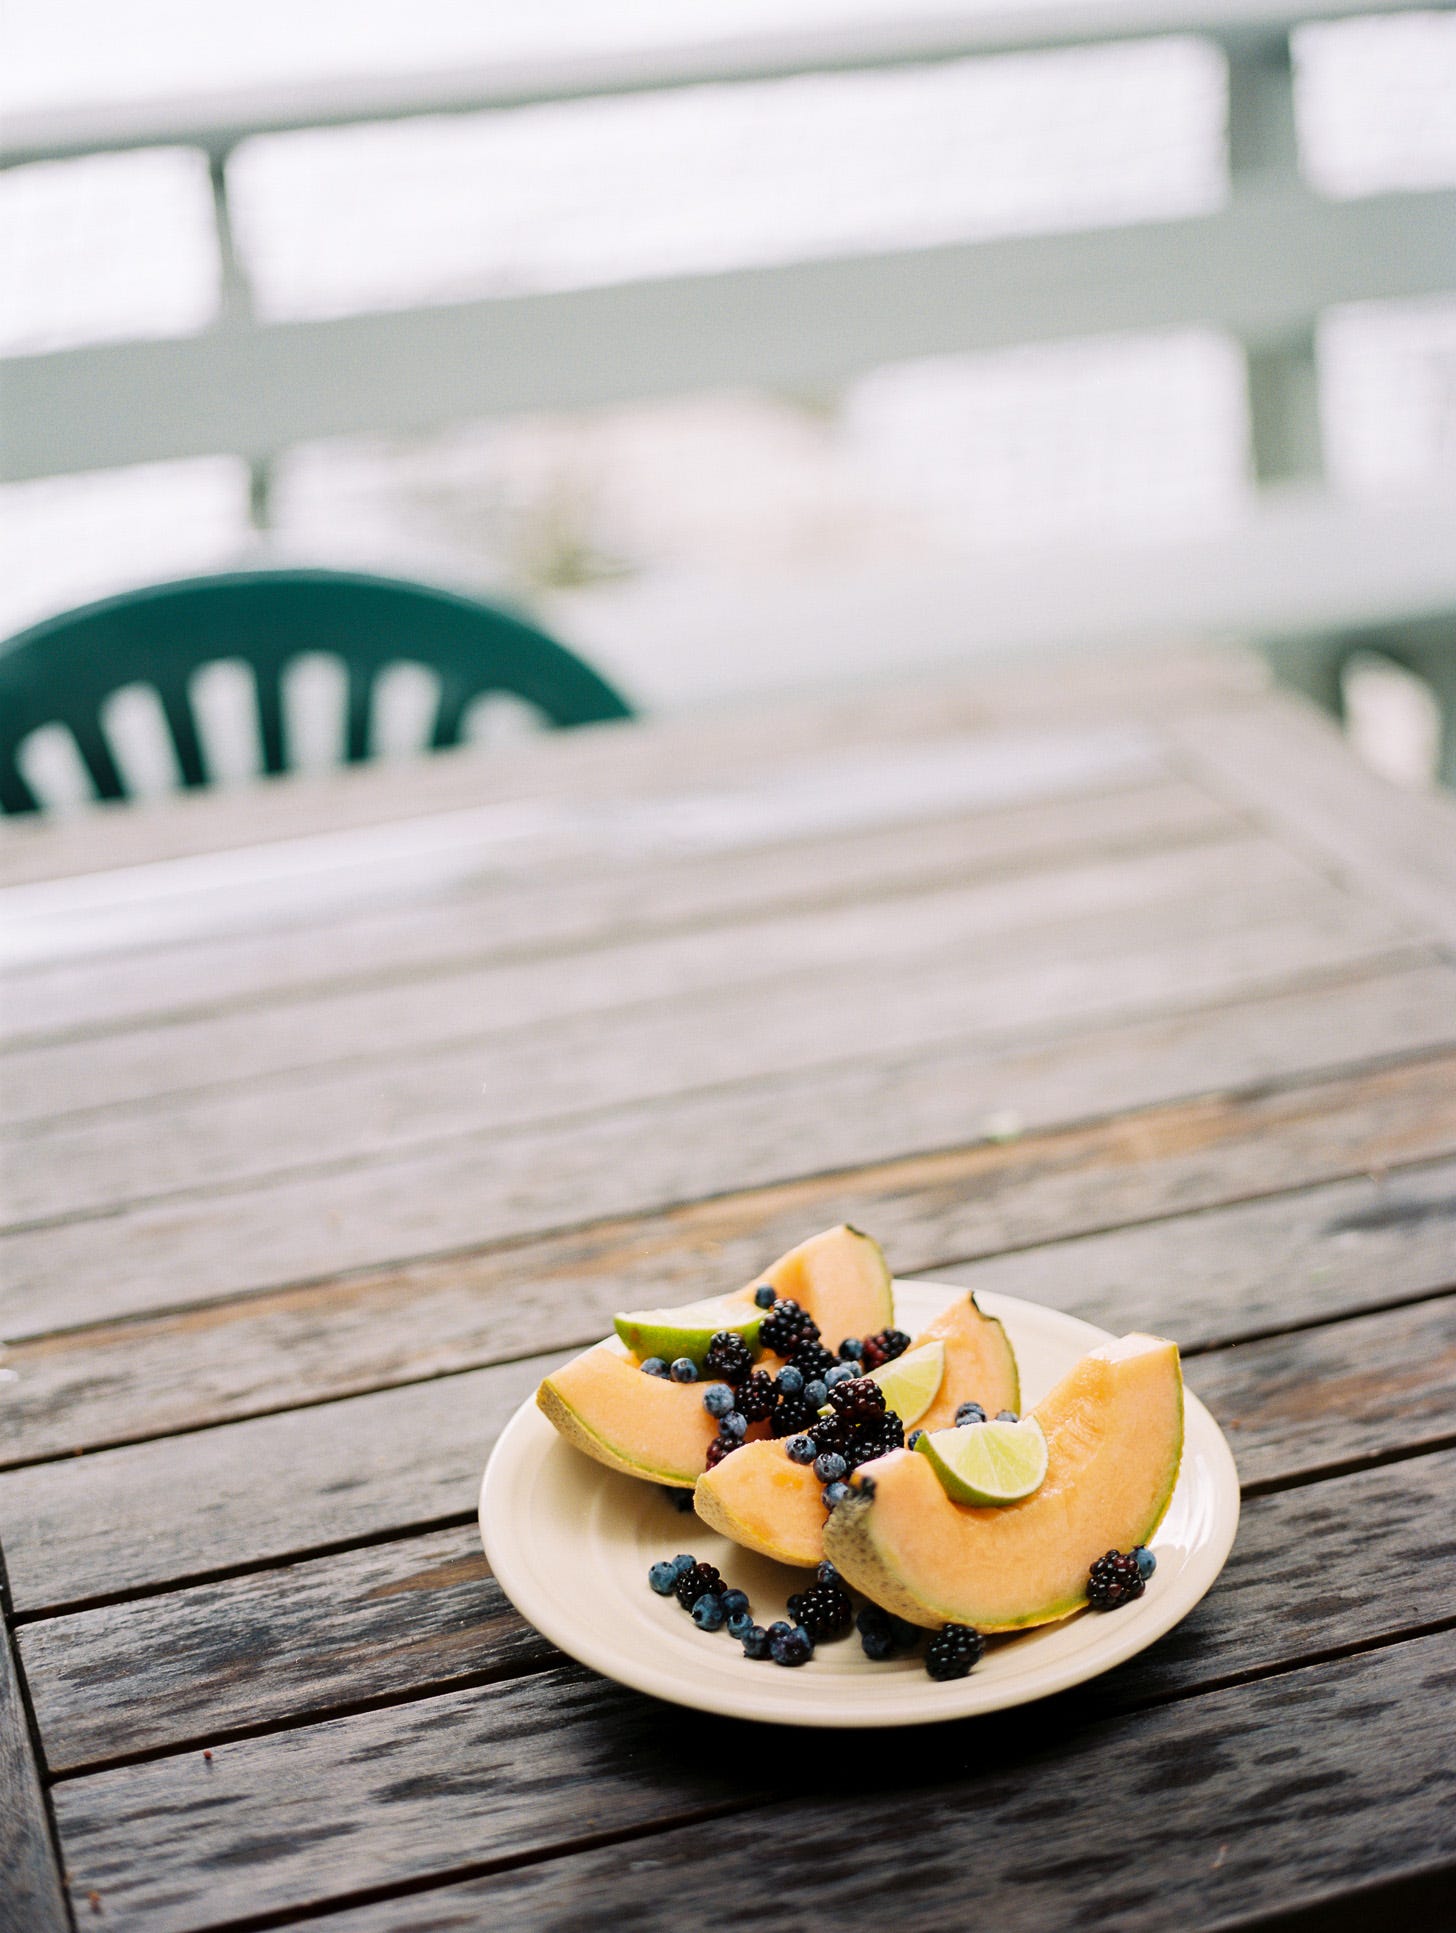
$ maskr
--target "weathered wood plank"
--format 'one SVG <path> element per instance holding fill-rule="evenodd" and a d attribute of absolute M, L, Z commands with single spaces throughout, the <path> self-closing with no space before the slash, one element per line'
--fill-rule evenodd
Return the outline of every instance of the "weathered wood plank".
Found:
<path fill-rule="evenodd" d="M 379 990 L 345 993 L 214 1018 L 129 1028 L 121 1033 L 11 1052 L 3 1061 L 5 1119 L 19 1123 L 220 1089 L 271 1075 L 282 1106 L 300 1074 L 318 1090 L 318 1071 L 339 1062 L 361 1065 L 353 1080 L 385 1084 L 435 1051 L 434 1085 L 445 1056 L 481 1059 L 532 1027 L 552 1038 L 564 1026 L 598 1030 L 660 1015 L 700 1027 L 718 1017 L 742 1029 L 771 1026 L 776 1003 L 828 977 L 850 1013 L 861 985 L 882 985 L 886 972 L 913 975 L 904 1004 L 916 1006 L 915 983 L 953 958 L 965 965 L 995 948 L 998 983 L 1074 953 L 1087 961 L 1165 947 L 1216 931 L 1254 929 L 1308 911 L 1311 921 L 1334 927 L 1343 909 L 1351 915 L 1352 936 L 1379 947 L 1403 936 L 1393 921 L 1369 915 L 1266 840 L 1244 837 L 958 887 L 809 909 L 621 946 L 441 975 Z"/>
<path fill-rule="evenodd" d="M 73 1772 L 92 1761 L 215 1738 L 234 1729 L 260 1729 L 303 1712 L 316 1716 L 422 1690 L 504 1677 L 562 1662 L 560 1654 L 516 1614 L 490 1573 L 474 1523 L 21 1627 L 19 1639 L 52 1773 Z M 691 1537 L 690 1524 L 663 1499 L 664 1536 Z"/>
<path fill-rule="evenodd" d="M 622 1302 L 659 1307 L 690 1298 L 708 1284 L 748 1278 L 787 1223 L 754 1228 L 716 1202 L 663 1221 L 593 1230 L 515 1248 L 14 1343 L 3 1359 L 13 1375 L 0 1402 L 0 1464 L 72 1452 L 474 1367 L 534 1350 L 581 1345 L 605 1331 Z M 964 1265 L 930 1257 L 937 1276 L 1049 1303 L 1118 1331 L 1166 1324 L 1188 1348 L 1360 1311 L 1456 1286 L 1456 1163 L 1383 1174 L 1057 1241 Z M 1197 1041 L 1203 1068 L 1224 1083 L 1269 1069 L 1220 1060 L 1220 1016 L 1213 1016 Z M 1324 1010 L 1342 1050 L 1373 1044 L 1349 1003 Z M 1307 1053 L 1298 1016 L 1280 1001 L 1268 1013 L 1268 1035 Z M 895 1253 L 918 1261 L 941 1230 L 934 1224 L 900 1228 Z M 917 1091 L 973 1086 L 951 1057 Z M 1429 1012 L 1419 977 L 1399 986 L 1394 1011 Z M 1165 1072 L 1179 1067 L 1179 1038 L 1165 1030 L 1149 1045 Z M 882 1087 L 881 1104 L 893 1114 L 893 1092 Z M 1103 1075 L 1102 1098 L 1116 1093 Z"/>
<path fill-rule="evenodd" d="M 1186 782 L 1162 782 L 1064 800 L 924 820 L 914 825 L 780 843 L 746 853 L 731 851 L 582 868 L 527 868 L 500 877 L 476 872 L 445 898 L 412 897 L 381 911 L 263 931 L 242 930 L 221 941 L 198 940 L 7 974 L 0 1037 L 11 1042 L 75 1031 L 101 1032 L 131 1023 L 307 998 L 312 990 L 385 987 L 494 960 L 537 956 L 781 911 L 1006 876 L 1020 869 L 1066 865 L 1081 856 L 1128 854 L 1226 836 L 1243 825 L 1231 809 Z"/>
<path fill-rule="evenodd" d="M 540 1357 L 319 1406 L 19 1469 L 0 1475 L 0 1509 L 16 1610 L 33 1613 L 151 1588 L 436 1523 L 472 1510 L 485 1457 L 505 1421 L 556 1357 Z M 1187 1377 L 1228 1428 L 1244 1481 L 1268 1486 L 1329 1467 L 1433 1447 L 1456 1437 L 1456 1297 L 1446 1297 L 1318 1329 L 1241 1345 L 1191 1361 Z"/>
<path fill-rule="evenodd" d="M 936 1277 L 1048 1304 L 1123 1333 L 1173 1319 L 1184 1351 L 1343 1316 L 1456 1287 L 1456 1163 L 1365 1176 L 1294 1194 L 1197 1212 L 936 1269 Z"/>
<path fill-rule="evenodd" d="M 971 1889 L 982 1912 L 1020 1928 L 1092 1919 L 1136 1927 L 1208 1926 L 1236 1911 L 1289 1904 L 1339 1883 L 1426 1866 L 1456 1851 L 1446 1716 L 1456 1665 L 1456 1635 L 1445 1633 L 1100 1723 L 1085 1719 L 1076 1695 L 977 1724 L 971 1753 L 963 1726 L 914 1734 L 913 1773 L 894 1752 L 861 1752 L 855 1766 L 856 1806 L 845 1807 L 839 1759 L 780 1749 L 760 1729 L 669 1709 L 566 1670 L 257 1739 L 95 1775 L 57 1787 L 57 1810 L 76 1896 L 99 1890 L 109 1925 L 172 1933 L 506 1858 L 514 1860 L 719 1809 L 754 1813 L 671 1835 L 597 1867 L 588 1897 L 569 1862 L 551 1862 L 490 1891 L 489 1924 L 705 1924 L 731 1896 L 736 1922 L 781 1925 L 785 1890 L 812 1885 L 816 1912 L 851 1924 L 886 1881 L 885 1844 L 913 1832 L 915 1888 L 894 1879 L 902 1924 L 951 1925 Z M 763 1859 L 763 1807 L 773 1803 L 775 1858 Z M 1169 1789 L 1177 1790 L 1178 1830 L 1169 1831 Z M 1063 1836 L 1068 1816 L 1079 1823 L 1075 1848 Z"/>
<path fill-rule="evenodd" d="M 897 1194 L 913 1176 L 894 1166 L 882 1179 L 787 1181 L 859 1168 L 916 1147 L 943 1148 L 983 1135 L 996 1109 L 1012 1105 L 1028 1122 L 1077 1120 L 1132 1101 L 1126 1074 L 1094 1096 L 1084 1085 L 1089 1059 L 1058 1042 L 1015 1089 L 992 1089 L 984 1063 L 970 1066 L 974 1087 L 951 1086 L 952 1057 L 941 1056 L 933 1082 L 920 1073 L 901 1085 L 905 1107 L 886 1107 L 887 1070 L 856 1058 L 797 1082 L 756 1082 L 595 1115 L 506 1137 L 460 1138 L 417 1153 L 133 1209 L 108 1221 L 104 1244 L 89 1221 L 0 1237 L 0 1332 L 14 1337 L 130 1313 L 188 1304 L 617 1217 L 649 1214 L 711 1195 L 788 1185 L 799 1190 L 811 1227 L 826 1200 L 857 1200 L 856 1214 L 869 1219 L 862 1192 Z M 1456 1095 L 1449 1055 L 1423 1064 L 1262 1097 L 1254 1106 L 1271 1133 L 1299 1120 L 1300 1158 L 1293 1174 L 1276 1174 L 1255 1154 L 1214 1199 L 1265 1192 L 1366 1167 L 1434 1158 L 1452 1150 Z M 961 1206 L 979 1230 L 991 1205 L 1009 1217 L 999 1240 L 978 1234 L 939 1248 L 937 1255 L 965 1255 L 1136 1218 L 1145 1210 L 1113 1215 L 1087 1197 L 1080 1213 L 1045 1222 L 1045 1190 L 1073 1187 L 1084 1144 L 1075 1136 L 1057 1142 L 1050 1172 L 1029 1147 L 939 1155 L 933 1184 L 943 1194 L 958 1181 L 981 1192 Z M 1141 1120 L 1116 1127 L 1124 1180 L 1141 1194 L 1170 1150 L 1157 1125 Z M 1197 1144 L 1178 1151 L 1194 1160 L 1244 1115 L 1240 1104 L 1212 1102 L 1177 1116 Z M 1205 1089 L 1219 1078 L 1195 1035 L 1184 1035 L 1191 1072 L 1181 1090 Z M 1041 1182 L 1013 1203 L 1001 1185 L 1018 1165 Z M 1350 1154 L 1369 1143 L 1373 1109 L 1384 1116 L 1383 1153 Z M 1184 1178 L 1195 1194 L 1162 1198 L 1162 1210 L 1208 1199 L 1207 1184 Z M 1037 1092 L 1043 1081 L 1058 1100 L 1047 1106 Z M 1168 1092 L 1162 1067 L 1152 1093 Z"/>
<path fill-rule="evenodd" d="M 796 973 L 774 982 L 557 1020 L 505 1034 L 467 1039 L 430 1052 L 310 1073 L 19 1129 L 0 1146 L 5 1218 L 11 1225 L 31 1226 L 194 1193 L 381 1158 L 455 1140 L 545 1130 L 587 1112 L 677 1100 L 707 1089 L 769 1079 L 782 1084 L 851 1062 L 862 1069 L 927 1048 L 1050 1039 L 1078 1028 L 1102 1029 L 1130 1015 L 1180 1013 L 1258 989 L 1338 971 L 1355 945 L 1357 971 L 1406 958 L 1377 937 L 1371 945 L 1293 934 L 1285 919 L 1200 941 L 1183 938 L 1148 955 L 1075 948 L 1075 926 L 1047 937 L 1034 958 L 1016 956 L 980 972 L 956 969 L 959 940 L 948 942 L 943 956 Z M 1439 1000 L 1433 1010 L 1407 1016 L 1406 1032 L 1450 1040 Z M 886 979 L 893 979 L 898 998 L 885 1000 Z"/>
<path fill-rule="evenodd" d="M 67 1933 L 70 1925 L 40 1777 L 31 1743 L 29 1728 L 9 1633 L 0 1618 L 0 1933 Z"/>
<path fill-rule="evenodd" d="M 308 1714 L 312 1719 L 377 1700 L 483 1681 L 561 1662 L 558 1654 L 515 1613 L 493 1581 L 473 1524 L 26 1625 L 18 1637 L 52 1771 L 70 1775 L 105 1760 L 205 1743 Z M 1452 1616 L 1449 1570 L 1456 1551 L 1445 1505 L 1456 1482 L 1456 1450 L 1252 1499 L 1245 1509 L 1235 1550 L 1216 1590 L 1174 1634 L 1103 1683 L 1108 1704 L 1123 1706 L 1298 1662 L 1303 1657 L 1380 1641 Z M 663 1549 L 693 1548 L 692 1523 L 662 1501 Z"/>
<path fill-rule="evenodd" d="M 774 703 L 579 730 L 480 754 L 470 748 L 386 768 L 339 769 L 320 776 L 291 775 L 286 785 L 180 795 L 142 807 L 88 815 L 78 823 L 0 822 L 0 879 L 7 885 L 255 845 L 258 841 L 388 823 L 495 801 L 545 796 L 583 802 L 652 796 L 720 774 L 724 782 L 747 779 L 823 750 L 919 745 L 954 732 L 1012 727 L 1057 731 L 1143 717 L 1161 724 L 1181 710 L 1203 711 L 1210 701 L 1263 702 L 1268 673 L 1253 654 L 1168 646 L 1156 652 L 1106 653 L 1060 660 L 1055 678 L 1023 665 L 982 666 L 961 679 L 943 671 L 850 693 L 779 697 Z"/>
<path fill-rule="evenodd" d="M 1309 704 L 1281 693 L 1252 706 L 1218 709 L 1205 717 L 1170 722 L 1170 734 L 1192 772 L 1280 833 L 1289 844 L 1317 856 L 1365 896 L 1396 909 L 1428 933 L 1456 943 L 1456 802 L 1441 792 L 1416 793 L 1395 788 L 1355 761 L 1332 723 Z"/>

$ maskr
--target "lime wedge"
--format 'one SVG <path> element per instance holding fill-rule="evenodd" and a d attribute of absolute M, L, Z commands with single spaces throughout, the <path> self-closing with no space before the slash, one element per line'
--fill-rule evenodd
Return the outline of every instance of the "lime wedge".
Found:
<path fill-rule="evenodd" d="M 926 1412 L 938 1393 L 944 1374 L 944 1342 L 938 1338 L 912 1349 L 869 1374 L 882 1388 L 887 1409 L 894 1411 L 908 1430 Z"/>
<path fill-rule="evenodd" d="M 980 1506 L 1003 1506 L 1022 1500 L 1037 1491 L 1046 1476 L 1048 1453 L 1043 1431 L 1033 1417 L 1015 1423 L 995 1421 L 924 1433 L 914 1447 L 929 1458 L 946 1493 L 957 1502 Z"/>
<path fill-rule="evenodd" d="M 613 1319 L 616 1333 L 629 1350 L 643 1360 L 656 1356 L 669 1363 L 684 1356 L 700 1365 L 714 1334 L 727 1330 L 741 1335 L 754 1347 L 765 1312 L 739 1296 L 730 1300 L 712 1299 L 668 1309 L 648 1310 L 619 1314 Z"/>

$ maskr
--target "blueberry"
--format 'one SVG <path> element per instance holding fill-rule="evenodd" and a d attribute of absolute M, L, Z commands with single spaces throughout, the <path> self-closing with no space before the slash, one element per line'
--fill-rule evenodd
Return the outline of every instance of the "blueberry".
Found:
<path fill-rule="evenodd" d="M 955 1413 L 954 1420 L 956 1427 L 974 1423 L 984 1423 L 987 1419 L 987 1413 L 981 1405 L 975 1402 L 968 1402 L 960 1404 Z"/>
<path fill-rule="evenodd" d="M 747 1420 L 739 1411 L 731 1410 L 720 1417 L 719 1424 L 720 1435 L 734 1443 L 741 1442 L 746 1437 L 748 1426 Z"/>
<path fill-rule="evenodd" d="M 741 1640 L 754 1628 L 754 1621 L 750 1610 L 744 1609 L 729 1614 L 727 1618 L 727 1630 L 731 1637 Z"/>
<path fill-rule="evenodd" d="M 817 1448 L 811 1436 L 800 1435 L 789 1438 L 786 1446 L 789 1458 L 796 1463 L 803 1464 L 813 1462 L 817 1455 Z"/>
<path fill-rule="evenodd" d="M 641 1365 L 642 1373 L 661 1378 L 667 1378 L 669 1374 L 668 1364 L 660 1357 L 651 1357 L 644 1360 Z"/>
<path fill-rule="evenodd" d="M 769 1656 L 769 1634 L 763 1627 L 750 1623 L 742 1635 L 742 1640 L 744 1656 L 751 1660 L 761 1660 Z"/>
<path fill-rule="evenodd" d="M 842 1340 L 837 1353 L 843 1359 L 859 1362 L 864 1356 L 864 1344 L 860 1339 L 851 1337 Z"/>
<path fill-rule="evenodd" d="M 827 1560 L 818 1565 L 816 1575 L 816 1582 L 821 1585 L 840 1583 L 840 1576 L 835 1566 Z"/>
<path fill-rule="evenodd" d="M 811 1408 L 817 1410 L 823 1407 L 827 1399 L 827 1386 L 824 1379 L 814 1378 L 806 1383 L 803 1392 L 805 1400 Z"/>
<path fill-rule="evenodd" d="M 775 1378 L 775 1387 L 781 1395 L 793 1395 L 803 1391 L 805 1379 L 801 1370 L 791 1364 L 784 1367 Z"/>
<path fill-rule="evenodd" d="M 746 1593 L 738 1589 L 730 1589 L 722 1594 L 725 1615 L 730 1618 L 739 1613 L 749 1609 L 749 1599 Z"/>
<path fill-rule="evenodd" d="M 825 1507 L 831 1510 L 850 1497 L 852 1493 L 849 1484 L 837 1480 L 828 1484 L 821 1494 L 821 1499 Z"/>
<path fill-rule="evenodd" d="M 689 1357 L 680 1357 L 671 1364 L 669 1374 L 672 1381 L 681 1384 L 693 1383 L 698 1377 L 698 1369 L 696 1363 Z"/>
<path fill-rule="evenodd" d="M 860 1636 L 862 1648 L 866 1657 L 877 1662 L 887 1661 L 895 1655 L 896 1647 L 887 1628 L 873 1626 L 861 1630 Z"/>
<path fill-rule="evenodd" d="M 763 1284 L 756 1288 L 754 1295 L 754 1303 L 761 1309 L 770 1309 L 776 1299 L 776 1293 L 771 1285 Z"/>
<path fill-rule="evenodd" d="M 911 1432 L 907 1439 L 906 1447 L 913 1450 L 920 1439 L 925 1433 L 923 1429 L 917 1429 Z"/>
<path fill-rule="evenodd" d="M 680 1553 L 671 1560 L 672 1568 L 676 1579 L 684 1575 L 688 1570 L 692 1569 L 697 1560 L 692 1554 Z"/>
<path fill-rule="evenodd" d="M 706 1387 L 703 1397 L 704 1407 L 710 1415 L 720 1419 L 725 1416 L 734 1408 L 735 1396 L 730 1384 L 714 1382 Z"/>
<path fill-rule="evenodd" d="M 995 1420 L 1000 1421 L 1014 1423 L 1019 1421 L 1018 1413 L 1013 1410 L 1007 1409 L 997 1413 Z"/>
<path fill-rule="evenodd" d="M 914 1649 L 919 1643 L 921 1634 L 917 1628 L 872 1604 L 866 1604 L 857 1615 L 856 1624 L 866 1656 L 875 1661 L 885 1661 L 902 1652 Z"/>
<path fill-rule="evenodd" d="M 722 1598 L 715 1593 L 705 1593 L 694 1602 L 691 1612 L 694 1623 L 702 1630 L 711 1632 L 721 1629 L 725 1622 Z"/>
<path fill-rule="evenodd" d="M 876 1481 L 871 1475 L 862 1475 L 852 1481 L 851 1488 L 867 1499 L 872 1499 L 876 1493 Z"/>
<path fill-rule="evenodd" d="M 793 1626 L 784 1634 L 772 1638 L 770 1642 L 770 1655 L 776 1664 L 786 1666 L 799 1666 L 809 1661 L 813 1654 L 813 1643 L 807 1631 L 801 1626 Z"/>
<path fill-rule="evenodd" d="M 766 1634 L 770 1641 L 779 1636 L 787 1635 L 794 1628 L 792 1624 L 785 1620 L 775 1620 L 768 1628 Z"/>
<path fill-rule="evenodd" d="M 846 1459 L 835 1452 L 825 1452 L 817 1457 L 813 1466 L 814 1472 L 821 1482 L 827 1484 L 837 1481 L 846 1475 L 848 1467 Z"/>
<path fill-rule="evenodd" d="M 1156 1567 L 1156 1555 L 1145 1546 L 1138 1546 L 1133 1549 L 1132 1554 L 1137 1564 L 1140 1575 L 1145 1582 L 1151 1577 Z"/>
<path fill-rule="evenodd" d="M 824 1384 L 826 1391 L 836 1387 L 839 1383 L 856 1377 L 859 1372 L 857 1365 L 847 1362 L 840 1362 L 828 1371 L 824 1378 Z"/>
<path fill-rule="evenodd" d="M 693 1508 L 693 1490 L 671 1486 L 659 1486 L 661 1493 L 672 1505 L 679 1514 L 691 1512 Z"/>
<path fill-rule="evenodd" d="M 679 1574 L 672 1560 L 663 1560 L 653 1564 L 649 1570 L 648 1576 L 650 1585 L 653 1591 L 660 1595 L 669 1596 Z"/>

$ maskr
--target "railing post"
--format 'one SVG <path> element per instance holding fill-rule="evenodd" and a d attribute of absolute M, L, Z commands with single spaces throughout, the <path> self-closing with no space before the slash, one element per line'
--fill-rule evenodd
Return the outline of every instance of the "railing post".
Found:
<path fill-rule="evenodd" d="M 1245 343 L 1253 471 L 1259 484 L 1321 477 L 1323 470 L 1314 317 L 1305 327 L 1276 344 Z M 1289 36 L 1228 45 L 1228 144 L 1231 194 L 1236 198 L 1247 183 L 1276 181 L 1297 182 L 1300 175 Z"/>
<path fill-rule="evenodd" d="M 219 252 L 221 317 L 224 325 L 248 325 L 255 315 L 252 292 L 244 266 L 237 255 L 227 191 L 226 171 L 230 150 L 223 148 L 207 153 L 216 239 Z M 262 531 L 268 529 L 271 487 L 271 464 L 268 458 L 249 458 L 248 517 L 253 530 Z"/>

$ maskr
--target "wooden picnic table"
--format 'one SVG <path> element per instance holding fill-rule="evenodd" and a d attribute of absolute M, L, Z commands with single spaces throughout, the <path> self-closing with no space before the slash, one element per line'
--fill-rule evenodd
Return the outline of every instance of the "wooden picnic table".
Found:
<path fill-rule="evenodd" d="M 1241 656 L 1171 653 L 574 734 L 486 757 L 463 754 L 3 831 L 5 1225 L 0 1306 L 0 1514 L 9 1638 L 0 1693 L 0 1919 L 7 1929 L 402 1928 L 1131 1928 L 1449 1926 L 1456 1872 L 1452 1500 L 1456 1490 L 1456 818 L 1449 801 L 1391 791 Z M 548 1365 L 603 1333 L 614 1311 L 735 1287 L 795 1240 L 845 1217 L 878 1234 L 899 1272 L 1016 1292 L 1107 1325 L 1171 1333 L 1239 1458 L 1246 1512 L 1228 1571 L 1188 1623 L 1117 1672 L 1036 1707 L 897 1735 L 772 1730 L 662 1705 L 565 1660 L 512 1612 L 484 1562 L 474 1517 L 480 1471 L 497 1432 Z"/>

